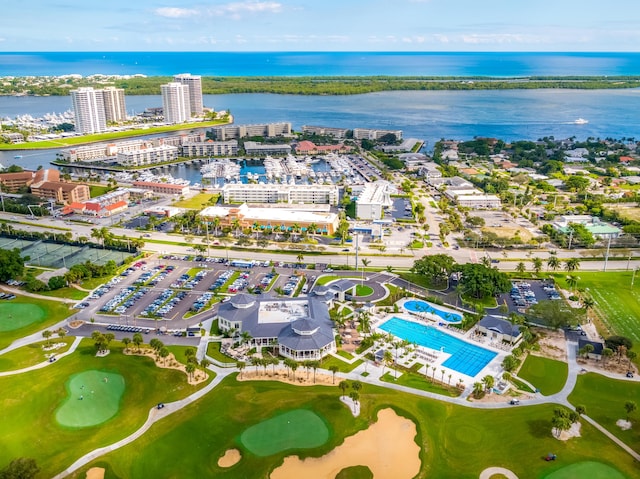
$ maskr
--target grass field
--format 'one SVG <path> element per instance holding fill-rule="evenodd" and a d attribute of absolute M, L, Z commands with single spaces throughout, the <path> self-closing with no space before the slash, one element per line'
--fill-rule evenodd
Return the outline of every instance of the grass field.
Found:
<path fill-rule="evenodd" d="M 619 205 L 607 205 L 606 208 L 608 209 L 612 209 L 618 212 L 622 218 L 623 218 L 635 221 L 640 221 L 640 207 L 630 207 Z"/>
<path fill-rule="evenodd" d="M 183 200 L 173 203 L 173 206 L 177 207 L 195 209 L 199 210 L 207 206 L 210 206 L 218 202 L 219 195 L 217 194 L 200 193 L 188 199 Z"/>
<path fill-rule="evenodd" d="M 417 373 L 405 371 L 398 374 L 397 378 L 394 377 L 394 373 L 386 372 L 381 378 L 382 381 L 400 385 L 415 389 L 432 392 L 436 394 L 452 397 L 456 397 L 460 395 L 460 391 L 453 387 L 448 387 L 432 381 Z"/>
<path fill-rule="evenodd" d="M 99 459 L 72 477 L 83 478 L 87 469 L 98 464 L 107 469 L 107 478 L 176 477 L 256 478 L 265 477 L 290 454 L 306 457 L 316 457 L 326 454 L 356 432 L 367 428 L 381 408 L 390 407 L 416 423 L 418 433 L 415 439 L 421 449 L 422 468 L 418 478 L 424 479 L 477 478 L 482 470 L 491 466 L 507 467 L 521 478 L 542 478 L 570 464 L 586 461 L 598 462 L 616 468 L 630 479 L 637 475 L 637 466 L 631 456 L 621 450 L 605 436 L 586 423 L 582 425 L 582 436 L 566 442 L 559 441 L 550 434 L 554 404 L 496 410 L 479 410 L 447 404 L 365 384 L 360 392 L 361 414 L 353 418 L 348 407 L 338 401 L 341 392 L 337 387 L 323 386 L 298 387 L 277 382 L 255 381 L 236 382 L 232 376 L 223 380 L 214 392 L 173 415 L 171 420 L 158 423 L 136 442 Z M 309 409 L 325 419 L 330 432 L 328 442 L 316 448 L 277 453 L 261 458 L 247 451 L 238 439 L 247 427 L 294 409 Z M 217 467 L 217 460 L 229 448 L 240 448 L 242 460 L 231 469 Z M 550 450 L 558 455 L 559 461 L 547 462 L 543 460 Z"/>
<path fill-rule="evenodd" d="M 325 285 L 333 281 L 335 281 L 341 279 L 353 279 L 351 280 L 361 279 L 361 276 L 342 276 L 330 275 L 330 274 L 325 276 L 321 276 L 316 280 L 315 285 Z"/>
<path fill-rule="evenodd" d="M 121 375 L 100 370 L 88 370 L 72 375 L 66 383 L 67 396 L 55 413 L 56 422 L 65 427 L 76 428 L 84 428 L 94 426 L 106 422 L 117 414 L 122 396 L 125 390 L 125 381 Z"/>
<path fill-rule="evenodd" d="M 314 412 L 306 409 L 296 409 L 278 415 L 250 427 L 240 435 L 240 441 L 244 447 L 254 454 L 261 457 L 268 456 L 287 450 L 315 448 L 324 444 L 329 439 L 329 431 L 323 419 Z"/>
<path fill-rule="evenodd" d="M 568 374 L 568 364 L 564 362 L 547 358 L 536 356 L 529 354 L 522 365 L 517 375 L 521 378 L 526 380 L 532 384 L 544 395 L 551 395 L 561 391 L 566 381 Z"/>
<path fill-rule="evenodd" d="M 71 311 L 68 305 L 57 301 L 44 300 L 23 296 L 19 296 L 11 301 L 2 301 L 1 305 L 7 304 L 16 305 L 20 304 L 27 305 L 35 311 L 34 306 L 41 309 L 46 313 L 39 319 L 24 325 L 20 329 L 7 330 L 3 331 L 0 335 L 0 350 L 9 345 L 15 340 L 28 335 L 45 328 L 62 320 L 71 315 Z M 0 321 L 7 321 L 6 315 L 0 314 Z"/>
<path fill-rule="evenodd" d="M 586 461 L 566 466 L 546 476 L 544 479 L 572 479 L 579 478 L 600 479 L 624 479 L 624 476 L 615 469 L 605 464 L 591 461 Z"/>
<path fill-rule="evenodd" d="M 89 339 L 82 342 L 74 354 L 60 359 L 49 367 L 14 376 L 0 377 L 0 407 L 2 414 L 0 427 L 0 470 L 14 457 L 30 457 L 35 459 L 42 471 L 40 477 L 51 477 L 66 468 L 78 457 L 98 447 L 112 443 L 130 434 L 141 426 L 147 418 L 148 412 L 158 402 L 168 402 L 180 399 L 194 392 L 204 385 L 189 386 L 183 372 L 157 368 L 150 358 L 123 355 L 119 343 L 110 344 L 111 354 L 101 358 L 95 357 L 95 347 Z M 119 410 L 111 420 L 98 426 L 75 429 L 60 426 L 55 419 L 55 411 L 64 402 L 68 395 L 65 385 L 71 376 L 90 370 L 98 370 L 122 376 L 127 387 L 122 397 Z"/>
<path fill-rule="evenodd" d="M 640 345 L 640 274 L 635 278 L 634 285 L 631 286 L 633 271 L 624 271 L 622 272 L 580 272 L 576 274 L 579 278 L 577 288 L 586 292 L 596 303 L 596 311 L 601 321 L 611 334 L 618 334 L 630 338 L 635 345 Z M 566 281 L 566 274 L 552 274 L 556 281 L 560 283 L 562 287 L 567 288 Z"/>
<path fill-rule="evenodd" d="M 38 294 L 45 296 L 52 297 L 73 299 L 78 301 L 84 299 L 90 292 L 83 291 L 76 288 L 70 287 L 66 287 L 55 290 L 41 292 Z"/>
<path fill-rule="evenodd" d="M 14 331 L 20 329 L 33 323 L 40 322 L 45 318 L 46 312 L 44 308 L 38 305 L 22 302 L 13 302 L 5 301 L 0 304 L 0 332 Z"/>
<path fill-rule="evenodd" d="M 66 337 L 61 339 L 54 335 L 49 342 L 54 343 L 64 343 L 67 345 L 51 351 L 44 351 L 42 347 L 46 342 L 44 341 L 27 345 L 11 351 L 0 356 L 0 371 L 12 371 L 32 366 L 47 360 L 45 354 L 55 353 L 59 354 L 68 350 L 74 339 L 73 337 Z"/>
<path fill-rule="evenodd" d="M 640 412 L 633 413 L 631 419 L 634 424 L 631 429 L 624 431 L 615 424 L 617 420 L 626 418 L 626 412 L 624 408 L 625 402 L 631 400 L 637 403 L 640 396 L 640 383 L 610 379 L 593 373 L 579 375 L 575 389 L 569 396 L 569 400 L 574 406 L 583 404 L 586 408 L 586 414 L 592 418 L 635 450 L 640 450 L 640 433 L 638 424 L 640 420 Z"/>
<path fill-rule="evenodd" d="M 523 242 L 527 242 L 533 238 L 533 234 L 525 228 L 516 226 L 501 226 L 499 227 L 483 227 L 482 230 L 484 232 L 490 232 L 496 234 L 500 238 L 506 238 L 510 239 L 515 237 L 517 233 Z"/>
<path fill-rule="evenodd" d="M 370 286 L 364 285 L 356 285 L 356 287 L 355 292 L 357 297 L 366 297 L 372 294 L 373 294 L 373 290 Z"/>

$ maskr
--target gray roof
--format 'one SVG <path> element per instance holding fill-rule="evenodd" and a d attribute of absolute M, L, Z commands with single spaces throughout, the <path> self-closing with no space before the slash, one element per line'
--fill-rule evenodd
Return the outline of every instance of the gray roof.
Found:
<path fill-rule="evenodd" d="M 249 294 L 243 293 L 239 293 L 232 297 L 230 302 L 232 305 L 241 307 L 250 305 L 256 302 L 257 298 Z"/>
<path fill-rule="evenodd" d="M 594 348 L 591 354 L 597 354 L 601 355 L 604 348 L 604 344 L 600 342 L 592 341 L 580 338 L 578 341 L 578 349 L 582 349 L 585 345 L 590 344 Z"/>
<path fill-rule="evenodd" d="M 247 308 L 237 308 L 233 306 L 232 301 L 220 304 L 218 311 L 219 316 L 231 322 L 241 322 L 241 331 L 247 331 L 254 338 L 279 338 L 281 334 L 284 330 L 288 330 L 295 334 L 291 329 L 291 323 L 258 323 L 260 303 L 264 301 L 277 301 L 281 303 L 294 302 L 303 302 L 307 304 L 306 313 L 312 320 L 321 326 L 320 331 L 328 331 L 328 335 L 332 340 L 333 336 L 333 323 L 330 318 L 327 306 L 320 301 L 312 298 L 278 298 L 246 295 L 242 296 L 247 296 L 255 302 Z M 292 321 L 302 319 L 298 317 L 291 317 Z"/>
<path fill-rule="evenodd" d="M 334 339 L 333 330 L 330 324 L 325 323 L 308 318 L 303 318 L 290 323 L 283 328 L 278 336 L 278 342 L 281 344 L 297 351 L 314 350 L 319 350 L 331 343 Z M 317 329 L 317 331 L 309 335 L 300 335 L 294 329 L 300 330 L 299 325 L 304 326 L 305 330 L 313 330 Z"/>
<path fill-rule="evenodd" d="M 319 324 L 311 318 L 305 317 L 304 318 L 296 319 L 290 323 L 293 330 L 298 331 L 311 332 L 319 328 Z"/>
<path fill-rule="evenodd" d="M 503 335 L 508 335 L 514 338 L 518 337 L 520 334 L 520 327 L 511 323 L 507 320 L 496 316 L 487 315 L 479 321 L 478 325 L 483 327 L 489 330 L 497 332 Z"/>
<path fill-rule="evenodd" d="M 330 289 L 340 292 L 345 292 L 353 288 L 356 284 L 355 282 L 349 279 L 342 279 L 335 281 L 328 285 Z"/>

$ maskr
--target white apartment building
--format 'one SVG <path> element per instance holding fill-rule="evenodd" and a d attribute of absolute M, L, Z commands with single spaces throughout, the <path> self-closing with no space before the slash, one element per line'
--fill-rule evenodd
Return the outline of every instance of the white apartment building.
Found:
<path fill-rule="evenodd" d="M 238 144 L 237 140 L 221 141 L 213 141 L 209 140 L 204 142 L 194 141 L 196 142 L 184 142 L 181 147 L 181 155 L 187 157 L 200 157 L 223 156 L 233 156 L 238 154 Z"/>
<path fill-rule="evenodd" d="M 136 167 L 177 160 L 178 158 L 178 148 L 174 146 L 159 144 L 148 143 L 141 145 L 138 149 L 130 151 L 118 151 L 116 158 L 117 162 L 122 166 L 127 166 Z"/>
<path fill-rule="evenodd" d="M 348 129 L 317 126 L 303 126 L 302 129 L 303 133 L 327 136 L 332 136 L 339 139 L 345 138 L 347 133 Z"/>
<path fill-rule="evenodd" d="M 182 73 L 184 74 L 175 75 L 173 79 L 174 82 L 189 86 L 189 100 L 191 116 L 201 116 L 203 112 L 203 100 L 202 91 L 201 76 L 197 75 L 192 75 L 189 73 Z"/>
<path fill-rule="evenodd" d="M 189 92 L 189 86 L 178 82 L 173 82 L 167 84 L 161 85 L 161 90 L 163 102 L 163 110 L 165 122 L 169 124 L 174 124 L 183 123 L 189 120 L 191 116 L 191 110 Z"/>
<path fill-rule="evenodd" d="M 477 189 L 448 189 L 443 193 L 446 197 L 455 202 L 460 206 L 475 209 L 497 209 L 501 207 L 501 201 L 499 197 L 495 195 L 489 195 Z"/>
<path fill-rule="evenodd" d="M 127 119 L 124 88 L 107 87 L 101 90 L 104 105 L 105 117 L 107 123 L 112 122 L 117 123 L 125 121 Z"/>
<path fill-rule="evenodd" d="M 390 183 L 386 181 L 382 180 L 366 184 L 359 196 L 356 202 L 356 215 L 357 219 L 370 220 L 378 220 L 384 217 L 384 208 L 392 205 L 390 194 Z"/>
<path fill-rule="evenodd" d="M 91 87 L 82 87 L 70 92 L 75 119 L 75 129 L 77 133 L 86 134 L 97 133 L 106 131 L 106 119 L 103 96 L 101 90 L 95 90 Z"/>
<path fill-rule="evenodd" d="M 402 139 L 403 134 L 402 130 L 387 130 L 367 129 L 357 128 L 353 130 L 353 135 L 354 139 L 362 140 L 363 139 L 374 140 L 378 140 L 383 136 L 387 134 L 394 134 L 397 139 Z"/>
<path fill-rule="evenodd" d="M 339 200 L 339 188 L 335 185 L 316 185 L 266 184 L 233 184 L 229 183 L 224 185 L 222 189 L 223 199 L 224 203 L 277 203 L 300 204 L 322 204 L 337 205 Z"/>
<path fill-rule="evenodd" d="M 215 127 L 210 130 L 215 140 L 223 141 L 233 139 L 238 139 L 250 136 L 272 137 L 279 136 L 290 136 L 292 132 L 292 128 L 291 123 L 287 122 L 281 123 L 262 124 L 244 125 L 234 125 Z"/>
<path fill-rule="evenodd" d="M 290 145 L 286 144 L 279 144 L 261 143 L 250 141 L 246 141 L 244 144 L 244 148 L 246 155 L 253 156 L 282 155 L 289 155 L 292 149 Z"/>

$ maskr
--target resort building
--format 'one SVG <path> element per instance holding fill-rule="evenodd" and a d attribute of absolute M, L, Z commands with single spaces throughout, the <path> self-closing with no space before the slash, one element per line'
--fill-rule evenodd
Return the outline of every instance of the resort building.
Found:
<path fill-rule="evenodd" d="M 254 136 L 265 137 L 288 136 L 292 135 L 292 128 L 291 123 L 284 123 L 259 124 L 249 125 L 230 125 L 211 128 L 210 132 L 215 140 L 223 141 L 233 139 L 237 139 Z"/>
<path fill-rule="evenodd" d="M 285 155 L 289 155 L 291 152 L 291 146 L 287 144 L 278 144 L 260 143 L 252 141 L 246 141 L 244 144 L 244 148 L 246 155 L 251 156 Z"/>
<path fill-rule="evenodd" d="M 201 157 L 224 156 L 234 156 L 238 154 L 238 144 L 237 140 L 221 141 L 215 141 L 209 140 L 204 142 L 195 141 L 191 142 L 186 142 L 181 145 L 181 155 L 185 157 Z"/>
<path fill-rule="evenodd" d="M 125 121 L 127 118 L 124 89 L 112 87 L 106 87 L 100 91 L 102 96 L 104 105 L 105 117 L 107 124 L 111 122 L 118 123 Z"/>
<path fill-rule="evenodd" d="M 106 131 L 107 127 L 104 101 L 102 91 L 100 90 L 95 90 L 91 87 L 82 87 L 70 92 L 75 119 L 75 131 L 82 134 L 89 134 L 102 132 Z"/>
<path fill-rule="evenodd" d="M 122 166 L 132 167 L 136 167 L 174 161 L 178 159 L 179 155 L 179 149 L 174 146 L 166 145 L 161 142 L 146 142 L 139 145 L 136 149 L 128 151 L 118 151 L 116 158 L 117 163 Z"/>
<path fill-rule="evenodd" d="M 298 143 L 295 147 L 295 151 L 297 155 L 322 155 L 331 153 L 340 154 L 346 154 L 351 151 L 352 147 L 344 144 L 328 145 L 315 145 L 312 141 L 304 140 Z"/>
<path fill-rule="evenodd" d="M 519 342 L 522 337 L 522 332 L 518 324 L 513 324 L 509 321 L 501 317 L 489 315 L 481 319 L 476 326 L 476 333 L 488 337 L 491 342 L 507 342 L 511 344 L 515 344 Z"/>
<path fill-rule="evenodd" d="M 328 354 L 336 351 L 333 323 L 330 318 L 327 306 L 321 302 L 308 298 L 273 298 L 266 295 L 256 296 L 240 293 L 231 298 L 229 302 L 219 304 L 217 316 L 220 331 L 238 336 L 245 332 L 251 337 L 250 345 L 257 348 L 278 345 L 280 355 L 297 361 L 308 360 L 320 360 Z"/>
<path fill-rule="evenodd" d="M 133 187 L 149 190 L 155 193 L 167 195 L 186 195 L 189 191 L 189 185 L 181 184 L 160 183 L 143 181 L 137 181 L 133 183 Z"/>
<path fill-rule="evenodd" d="M 222 189 L 223 203 L 276 203 L 299 204 L 322 204 L 337 205 L 339 201 L 339 188 L 335 185 L 321 185 L 317 184 L 303 185 L 279 184 L 239 184 L 227 183 Z"/>
<path fill-rule="evenodd" d="M 197 75 L 192 75 L 189 73 L 185 73 L 174 76 L 173 81 L 184 85 L 188 86 L 189 98 L 190 114 L 192 117 L 197 116 L 201 116 L 203 113 L 203 100 L 202 91 L 201 76 Z"/>
<path fill-rule="evenodd" d="M 347 132 L 350 130 L 342 128 L 325 127 L 319 126 L 302 126 L 302 132 L 306 134 L 318 135 L 323 136 L 330 136 L 334 137 L 338 139 L 346 138 Z"/>
<path fill-rule="evenodd" d="M 23 188 L 30 186 L 34 180 L 34 172 L 30 171 L 22 171 L 24 172 L 6 173 L 0 173 L 0 184 L 4 193 L 14 193 Z"/>
<path fill-rule="evenodd" d="M 161 91 L 163 103 L 163 111 L 165 123 L 171 124 L 175 124 L 187 122 L 191 116 L 191 111 L 189 89 L 188 85 L 176 82 L 172 82 L 167 84 L 161 85 Z"/>
<path fill-rule="evenodd" d="M 309 211 L 299 208 L 282 208 L 274 206 L 268 208 L 250 207 L 245 203 L 239 206 L 217 206 L 207 207 L 199 214 L 209 222 L 217 217 L 221 227 L 239 227 L 244 229 L 258 227 L 264 230 L 271 230 L 275 233 L 286 232 L 299 233 L 303 230 L 315 229 L 312 233 L 334 235 L 339 223 L 339 217 L 336 213 L 328 212 Z M 299 226 L 300 230 L 296 231 Z"/>
<path fill-rule="evenodd" d="M 403 140 L 400 144 L 396 145 L 384 145 L 379 148 L 386 153 L 390 153 L 409 152 L 413 150 L 417 145 L 421 143 L 421 140 L 414 138 L 409 138 Z"/>
<path fill-rule="evenodd" d="M 384 208 L 392 206 L 390 194 L 391 183 L 383 180 L 379 180 L 365 185 L 356 202 L 356 218 L 366 220 L 378 220 L 384 217 Z"/>
<path fill-rule="evenodd" d="M 554 228 L 564 234 L 571 234 L 571 224 L 579 224 L 584 226 L 595 238 L 604 239 L 616 239 L 622 234 L 622 230 L 606 222 L 602 222 L 599 218 L 588 215 L 562 215 L 553 224 Z"/>
<path fill-rule="evenodd" d="M 378 140 L 387 134 L 391 134 L 395 135 L 397 139 L 402 139 L 403 134 L 402 130 L 387 130 L 367 129 L 357 128 L 353 130 L 353 138 L 359 140 L 365 139 L 372 140 Z"/>

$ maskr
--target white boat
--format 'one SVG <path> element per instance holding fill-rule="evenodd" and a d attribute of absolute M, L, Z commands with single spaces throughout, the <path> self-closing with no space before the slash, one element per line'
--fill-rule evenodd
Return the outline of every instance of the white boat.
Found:
<path fill-rule="evenodd" d="M 20 155 L 16 155 L 15 154 L 14 159 L 20 159 L 24 156 Z"/>
<path fill-rule="evenodd" d="M 589 123 L 589 121 L 585 119 L 581 118 L 579 118 L 574 121 L 575 124 L 585 124 Z"/>

